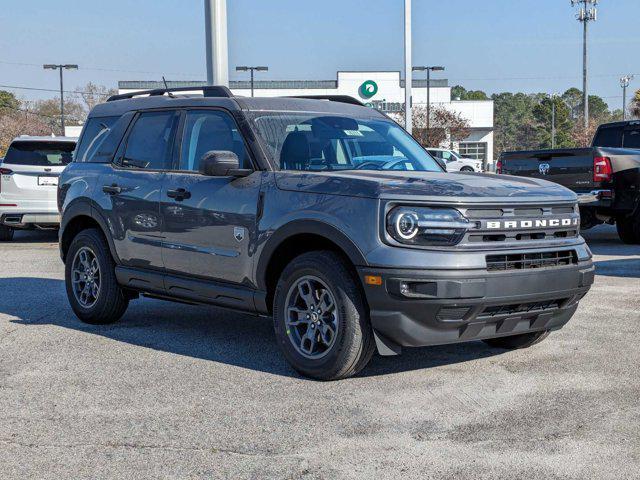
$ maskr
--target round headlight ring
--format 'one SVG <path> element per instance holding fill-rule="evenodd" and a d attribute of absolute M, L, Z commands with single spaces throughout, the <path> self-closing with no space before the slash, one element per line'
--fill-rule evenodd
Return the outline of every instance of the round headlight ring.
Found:
<path fill-rule="evenodd" d="M 395 224 L 395 229 L 398 236 L 405 240 L 410 240 L 416 237 L 419 231 L 419 227 L 418 223 L 419 219 L 417 213 L 410 211 L 399 214 L 396 219 Z"/>

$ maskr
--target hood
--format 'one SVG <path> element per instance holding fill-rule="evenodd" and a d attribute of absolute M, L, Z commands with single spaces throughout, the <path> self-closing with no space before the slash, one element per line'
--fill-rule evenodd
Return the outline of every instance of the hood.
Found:
<path fill-rule="evenodd" d="M 395 200 L 431 201 L 439 203 L 488 203 L 521 201 L 526 203 L 531 202 L 575 202 L 577 197 L 572 191 L 559 185 L 544 180 L 504 175 L 450 172 L 369 171 L 351 170 L 352 171 L 308 172 L 280 171 L 276 173 L 276 184 L 280 189 L 293 191 Z"/>

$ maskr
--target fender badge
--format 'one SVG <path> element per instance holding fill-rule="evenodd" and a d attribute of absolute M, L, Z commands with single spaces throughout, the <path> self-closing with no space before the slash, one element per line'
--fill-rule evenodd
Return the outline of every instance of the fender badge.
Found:
<path fill-rule="evenodd" d="M 234 227 L 234 237 L 238 242 L 242 242 L 244 240 L 245 236 L 245 229 L 242 227 Z"/>

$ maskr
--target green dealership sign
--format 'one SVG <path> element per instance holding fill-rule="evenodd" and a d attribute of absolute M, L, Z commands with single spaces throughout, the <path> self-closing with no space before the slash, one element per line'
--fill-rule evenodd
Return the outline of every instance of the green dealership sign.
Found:
<path fill-rule="evenodd" d="M 360 85 L 359 91 L 360 95 L 364 98 L 368 99 L 373 97 L 378 91 L 378 86 L 376 82 L 372 80 L 367 80 Z"/>

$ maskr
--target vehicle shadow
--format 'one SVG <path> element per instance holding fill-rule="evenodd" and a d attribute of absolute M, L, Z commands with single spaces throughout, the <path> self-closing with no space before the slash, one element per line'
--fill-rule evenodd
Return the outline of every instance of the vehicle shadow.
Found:
<path fill-rule="evenodd" d="M 595 261 L 596 271 L 596 275 L 600 276 L 604 276 L 628 278 L 640 278 L 640 257 L 636 259 L 631 259 L 627 258 L 623 259 Z"/>
<path fill-rule="evenodd" d="M 52 230 L 16 230 L 14 233 L 13 242 L 22 243 L 58 243 L 58 229 Z M 11 242 L 7 242 L 6 245 L 10 245 Z"/>
<path fill-rule="evenodd" d="M 628 245 L 623 243 L 619 238 L 615 226 L 605 225 L 601 225 L 585 231 L 581 232 L 593 254 L 595 255 L 614 256 L 625 256 L 640 255 L 640 246 L 636 245 Z"/>
<path fill-rule="evenodd" d="M 52 325 L 101 336 L 121 342 L 162 351 L 226 364 L 282 376 L 301 378 L 286 362 L 276 343 L 271 320 L 206 306 L 194 306 L 149 299 L 133 301 L 124 317 L 117 323 L 105 326 L 95 326 L 82 323 L 74 315 L 68 304 L 63 280 L 19 277 L 21 278 L 0 278 L 0 290 L 3 294 L 0 304 L 0 313 L 14 318 L 11 322 L 22 325 Z M 377 376 L 459 363 L 499 354 L 504 351 L 490 348 L 480 342 L 427 348 L 407 349 L 400 357 L 382 357 L 376 356 L 360 376 Z"/>

